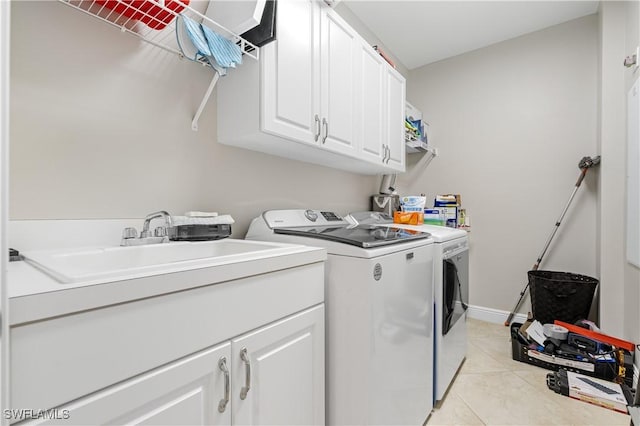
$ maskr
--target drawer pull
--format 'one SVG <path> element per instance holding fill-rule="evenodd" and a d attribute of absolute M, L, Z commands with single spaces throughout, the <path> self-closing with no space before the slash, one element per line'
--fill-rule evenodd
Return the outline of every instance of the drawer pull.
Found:
<path fill-rule="evenodd" d="M 224 398 L 219 401 L 218 410 L 221 414 L 224 412 L 228 403 L 230 399 L 230 379 L 229 370 L 226 364 L 226 356 L 219 359 L 218 365 L 219 369 L 224 373 Z"/>
<path fill-rule="evenodd" d="M 246 399 L 249 390 L 251 386 L 251 368 L 250 359 L 247 353 L 247 349 L 243 348 L 240 352 L 240 356 L 245 365 L 245 386 L 242 387 L 240 394 L 240 399 L 242 400 Z"/>

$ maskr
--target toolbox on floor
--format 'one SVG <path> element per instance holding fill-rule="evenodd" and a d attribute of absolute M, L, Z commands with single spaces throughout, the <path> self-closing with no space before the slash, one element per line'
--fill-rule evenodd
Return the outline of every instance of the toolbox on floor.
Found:
<path fill-rule="evenodd" d="M 613 380 L 621 374 L 624 378 L 624 382 L 628 387 L 633 387 L 633 356 L 624 348 L 625 357 L 621 363 L 614 355 L 601 361 L 596 361 L 589 359 L 578 360 L 554 354 L 548 354 L 535 345 L 531 345 L 520 336 L 519 330 L 522 324 L 518 323 L 511 323 L 512 360 L 534 365 L 549 370 L 557 371 L 561 368 L 578 373 L 606 380 Z"/>

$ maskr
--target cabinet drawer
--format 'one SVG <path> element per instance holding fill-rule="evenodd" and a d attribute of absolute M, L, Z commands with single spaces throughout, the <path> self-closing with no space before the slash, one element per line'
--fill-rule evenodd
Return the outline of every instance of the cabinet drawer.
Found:
<path fill-rule="evenodd" d="M 59 406 L 72 400 L 147 371 L 322 302 L 324 298 L 324 263 L 317 263 L 263 275 L 184 291 L 15 327 L 11 329 L 11 365 L 12 371 L 11 396 L 12 408 L 44 409 Z"/>
<path fill-rule="evenodd" d="M 74 402 L 50 411 L 50 419 L 42 419 L 25 423 L 29 425 L 62 424 L 67 425 L 110 424 L 169 424 L 212 425 L 230 424 L 231 414 L 229 405 L 222 413 L 218 409 L 218 404 L 225 394 L 224 372 L 219 368 L 219 361 L 224 358 L 225 368 L 230 362 L 230 341 L 177 361 L 78 400 Z"/>

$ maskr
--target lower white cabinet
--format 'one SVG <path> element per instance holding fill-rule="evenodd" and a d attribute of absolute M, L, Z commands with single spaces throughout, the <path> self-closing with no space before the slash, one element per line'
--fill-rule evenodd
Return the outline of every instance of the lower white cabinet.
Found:
<path fill-rule="evenodd" d="M 54 424 L 77 425 L 100 424 L 169 425 L 324 425 L 324 303 L 304 311 L 293 315 L 120 383 L 50 411 L 49 415 L 27 424 Z"/>
<path fill-rule="evenodd" d="M 208 285 L 25 323 L 14 324 L 11 328 L 11 417 L 8 423 L 33 424 L 160 424 L 164 425 L 299 424 L 324 424 L 324 262 L 315 257 L 296 266 Z M 167 278 L 189 284 L 194 276 L 185 272 Z"/>
<path fill-rule="evenodd" d="M 231 340 L 233 374 L 232 424 L 271 425 L 324 425 L 324 304 Z"/>
<path fill-rule="evenodd" d="M 74 402 L 50 411 L 52 419 L 44 418 L 29 424 L 55 424 L 78 425 L 102 424 L 179 425 L 231 425 L 231 415 L 229 407 L 225 406 L 223 411 L 217 410 L 224 398 L 226 386 L 224 368 L 228 370 L 231 359 L 231 345 L 229 341 L 222 344 L 174 362 L 85 397 Z"/>

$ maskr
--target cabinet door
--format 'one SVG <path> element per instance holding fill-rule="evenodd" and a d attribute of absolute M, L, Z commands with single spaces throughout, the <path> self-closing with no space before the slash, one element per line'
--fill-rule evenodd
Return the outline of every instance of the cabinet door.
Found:
<path fill-rule="evenodd" d="M 321 43 L 321 94 L 322 146 L 328 150 L 354 156 L 356 152 L 355 140 L 356 136 L 356 117 L 355 89 L 356 77 L 359 72 L 356 59 L 357 55 L 357 48 L 360 39 L 356 32 L 334 12 L 328 7 L 320 7 L 321 25 L 320 29 Z"/>
<path fill-rule="evenodd" d="M 232 340 L 232 351 L 233 373 L 232 420 L 234 424 L 269 425 L 324 425 L 324 304 L 315 307 Z"/>
<path fill-rule="evenodd" d="M 180 425 L 231 425 L 231 403 L 224 404 L 226 386 L 230 385 L 230 378 L 224 370 L 231 371 L 230 343 L 228 342 L 187 357 L 78 400 L 51 412 L 59 419 L 44 419 L 30 424 L 67 424 L 71 425 L 102 424 Z"/>
<path fill-rule="evenodd" d="M 386 86 L 386 63 L 383 58 L 363 41 L 358 48 L 358 59 L 361 71 L 361 78 L 356 87 L 356 96 L 358 108 L 358 116 L 357 120 L 358 126 L 359 151 L 362 158 L 373 163 L 381 164 L 385 158 L 386 152 L 383 148 L 386 143 L 387 122 L 386 118 L 387 111 L 385 106 Z"/>
<path fill-rule="evenodd" d="M 405 171 L 405 153 L 404 130 L 405 89 L 405 79 L 398 72 L 387 66 L 387 100 L 386 104 L 387 110 L 387 143 L 390 151 L 387 165 L 397 171 Z"/>
<path fill-rule="evenodd" d="M 261 70 L 263 75 L 261 90 L 261 128 L 265 132 L 297 141 L 314 144 L 318 143 L 320 135 L 319 98 L 319 55 L 318 6 L 314 0 L 279 0 L 277 6 L 277 40 L 261 48 Z"/>

